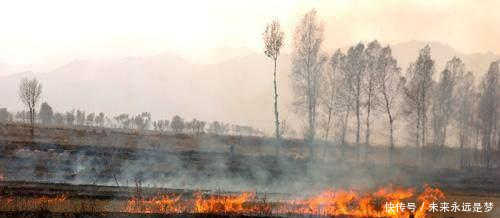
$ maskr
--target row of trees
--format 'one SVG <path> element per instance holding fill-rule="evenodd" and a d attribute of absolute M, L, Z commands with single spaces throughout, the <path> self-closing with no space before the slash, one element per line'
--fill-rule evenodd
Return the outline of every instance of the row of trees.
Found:
<path fill-rule="evenodd" d="M 74 110 L 66 112 L 55 112 L 47 102 L 43 102 L 40 106 L 38 114 L 36 110 L 42 91 L 42 87 L 36 78 L 31 79 L 25 78 L 20 83 L 19 95 L 23 103 L 26 107 L 28 111 L 21 111 L 14 114 L 8 111 L 7 108 L 0 108 L 0 123 L 7 123 L 11 122 L 28 123 L 32 125 L 32 130 L 31 134 L 33 135 L 34 127 L 35 123 L 48 126 L 76 126 L 99 127 L 120 128 L 144 131 L 145 130 L 151 130 L 159 132 L 191 133 L 200 134 L 207 132 L 211 134 L 255 135 L 264 136 L 263 132 L 253 127 L 234 124 L 229 124 L 218 121 L 211 122 L 207 126 L 207 122 L 194 119 L 190 121 L 186 121 L 181 117 L 177 115 L 173 116 L 171 120 L 152 120 L 150 112 L 144 112 L 134 116 L 127 114 L 121 114 L 111 118 L 107 116 L 102 112 L 98 113 L 87 113 L 82 110 Z"/>
<path fill-rule="evenodd" d="M 489 69 L 484 75 L 480 82 L 476 84 L 474 73 L 466 71 L 466 67 L 462 60 L 455 57 L 448 61 L 445 68 L 441 71 L 438 81 L 432 80 L 435 69 L 428 45 L 421 50 L 417 60 L 408 67 L 403 94 L 403 113 L 413 126 L 414 142 L 417 148 L 427 146 L 430 151 L 431 162 L 435 162 L 441 157 L 448 139 L 450 125 L 455 128 L 460 154 L 460 165 L 465 165 L 465 147 L 475 149 L 474 161 L 482 164 L 489 168 L 493 165 L 492 158 L 499 160 L 500 144 L 500 125 L 498 117 L 500 113 L 500 74 L 499 67 L 500 61 L 491 62 Z M 425 161 L 423 154 L 417 152 L 417 158 L 421 161 Z M 481 162 L 479 155 L 480 149 L 483 153 Z"/>
<path fill-rule="evenodd" d="M 407 69 L 404 75 L 392 53 L 390 46 L 382 46 L 377 40 L 366 44 L 360 43 L 351 47 L 344 53 L 339 49 L 329 55 L 322 50 L 324 27 L 318 19 L 316 10 L 312 10 L 303 16 L 296 28 L 293 37 L 292 70 L 290 77 L 295 99 L 294 104 L 297 114 L 304 119 L 304 138 L 312 148 L 319 129 L 324 135 L 324 140 L 331 140 L 332 135 L 342 144 L 342 154 L 347 143 L 347 134 L 352 127 L 357 160 L 361 158 L 361 147 L 370 145 L 373 114 L 377 113 L 384 116 L 388 127 L 387 132 L 389 144 L 389 162 L 392 163 L 395 144 L 395 121 L 406 121 L 408 131 L 417 150 L 416 158 L 423 162 L 425 157 L 435 162 L 441 156 L 450 134 L 449 127 L 453 126 L 461 152 L 461 166 L 465 163 L 464 152 L 466 148 L 474 148 L 477 154 L 482 151 L 482 164 L 491 168 L 495 152 L 500 152 L 500 125 L 498 117 L 500 113 L 500 100 L 499 61 L 493 62 L 480 82 L 476 84 L 473 72 L 467 72 L 465 65 L 461 59 L 455 57 L 448 61 L 436 80 L 434 80 L 435 64 L 431 56 L 431 48 L 427 46 L 421 49 L 417 59 Z M 276 62 L 284 37 L 277 21 L 273 21 L 264 32 L 265 54 Z M 275 88 L 275 109 L 276 137 L 280 138 L 277 107 L 277 92 Z M 424 150 L 431 151 L 425 156 Z"/>

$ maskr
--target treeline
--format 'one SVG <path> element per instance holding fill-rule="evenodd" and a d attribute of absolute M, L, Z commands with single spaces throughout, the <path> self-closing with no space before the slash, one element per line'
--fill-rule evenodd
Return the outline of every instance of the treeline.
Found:
<path fill-rule="evenodd" d="M 156 120 L 152 120 L 150 112 L 144 112 L 136 115 L 122 114 L 113 117 L 109 117 L 104 113 L 86 112 L 83 110 L 74 110 L 66 112 L 55 112 L 47 102 L 43 102 L 38 110 L 35 110 L 34 122 L 43 126 L 68 127 L 90 127 L 113 128 L 141 131 L 153 131 L 159 133 L 183 133 L 200 134 L 237 135 L 243 135 L 264 136 L 263 132 L 251 126 L 246 126 L 226 123 L 219 121 L 208 122 L 195 119 L 188 121 L 177 115 L 173 116 L 170 120 L 164 119 Z M 30 123 L 30 114 L 27 110 L 14 113 L 9 112 L 6 108 L 0 108 L 0 123 Z"/>
<path fill-rule="evenodd" d="M 345 52 L 339 49 L 330 54 L 323 50 L 324 30 L 322 22 L 318 19 L 316 11 L 312 10 L 302 17 L 294 32 L 292 46 L 292 71 L 290 75 L 291 85 L 294 92 L 296 112 L 299 116 L 304 118 L 304 137 L 313 150 L 315 139 L 320 138 L 327 141 L 338 141 L 342 148 L 342 155 L 347 144 L 354 144 L 357 160 L 366 159 L 371 144 L 374 115 L 382 117 L 388 128 L 379 128 L 386 131 L 389 143 L 389 164 L 393 160 L 395 141 L 396 121 L 404 125 L 410 143 L 416 147 L 416 160 L 420 163 L 438 163 L 450 141 L 450 137 L 456 137 L 460 151 L 460 166 L 473 165 L 489 167 L 500 166 L 500 82 L 499 61 L 492 62 L 488 71 L 477 81 L 473 72 L 467 71 L 465 64 L 460 58 L 454 57 L 447 62 L 444 69 L 436 69 L 429 45 L 421 49 L 416 60 L 408 66 L 399 66 L 397 61 L 392 55 L 391 46 L 383 46 L 378 42 L 360 43 L 350 47 Z M 467 151 L 474 151 L 472 157 Z"/>

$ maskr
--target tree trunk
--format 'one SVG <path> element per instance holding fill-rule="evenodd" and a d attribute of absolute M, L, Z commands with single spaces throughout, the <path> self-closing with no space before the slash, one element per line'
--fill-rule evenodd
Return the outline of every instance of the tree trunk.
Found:
<path fill-rule="evenodd" d="M 373 76 L 374 75 L 370 74 L 369 85 L 368 90 L 367 109 L 366 121 L 365 140 L 365 148 L 364 159 L 365 161 L 367 160 L 368 150 L 369 146 L 370 148 L 370 115 L 372 103 L 373 87 Z"/>
<path fill-rule="evenodd" d="M 345 113 L 345 119 L 343 121 L 343 126 L 341 138 L 341 144 L 342 142 L 341 149 L 342 147 L 341 153 L 342 159 L 345 155 L 345 151 L 346 143 L 345 138 L 347 130 L 348 118 L 349 118 L 350 108 L 348 108 Z"/>
<path fill-rule="evenodd" d="M 366 124 L 365 137 L 365 147 L 364 160 L 366 161 L 367 159 L 368 149 L 370 145 L 370 119 L 371 105 L 370 100 L 371 102 L 371 94 L 369 94 L 367 108 Z"/>
<path fill-rule="evenodd" d="M 459 142 L 460 144 L 460 168 L 463 169 L 465 164 L 464 163 L 464 138 L 462 130 L 461 130 Z"/>
<path fill-rule="evenodd" d="M 308 84 L 307 89 L 307 94 L 308 114 L 308 130 L 307 143 L 309 147 L 311 159 L 313 159 L 314 152 L 313 149 L 314 132 L 313 113 L 312 90 L 311 77 L 310 73 L 308 73 L 307 77 L 307 82 Z"/>
<path fill-rule="evenodd" d="M 485 132 L 482 140 L 483 146 L 483 148 L 486 148 L 484 152 L 486 165 L 486 168 L 489 169 L 491 168 L 491 129 L 489 125 L 487 129 Z"/>
<path fill-rule="evenodd" d="M 395 147 L 394 145 L 393 128 L 393 119 L 390 113 L 391 112 L 388 112 L 390 128 L 390 151 L 389 164 L 392 165 L 393 163 L 394 147 Z"/>
<path fill-rule="evenodd" d="M 422 149 L 422 153 L 420 157 L 421 158 L 421 162 L 424 163 L 424 153 L 426 145 L 426 127 L 427 115 L 427 111 L 425 101 L 426 98 L 425 89 L 424 89 L 422 97 L 422 113 L 421 111 L 422 124 L 421 128 L 422 132 L 422 141 L 421 145 Z"/>
<path fill-rule="evenodd" d="M 325 136 L 325 141 L 329 140 L 328 139 L 330 126 L 331 120 L 331 115 L 333 110 L 332 107 L 329 107 L 328 111 L 327 126 Z"/>
<path fill-rule="evenodd" d="M 30 116 L 31 132 L 30 134 L 31 136 L 31 140 L 33 143 L 34 139 L 34 135 L 35 121 L 35 112 L 34 108 L 30 108 L 29 110 Z"/>
<path fill-rule="evenodd" d="M 273 82 L 274 86 L 274 105 L 275 123 L 275 128 L 276 138 L 279 140 L 281 137 L 279 128 L 280 128 L 279 116 L 278 109 L 278 105 L 277 100 L 278 102 L 277 84 L 276 73 L 277 75 L 277 59 L 274 59 L 274 78 Z"/>
<path fill-rule="evenodd" d="M 360 159 L 360 104 L 359 93 L 359 89 L 358 91 L 358 95 L 356 101 L 356 117 L 357 121 L 356 136 L 356 158 L 359 163 Z"/>
<path fill-rule="evenodd" d="M 443 162 L 443 158 L 442 158 L 444 155 L 446 144 L 446 140 L 447 130 L 448 122 L 449 122 L 447 117 L 445 117 L 443 122 L 441 125 L 442 131 L 440 131 L 440 141 L 439 158 L 441 165 Z"/>
<path fill-rule="evenodd" d="M 421 160 L 421 155 L 420 150 L 421 152 L 420 143 L 420 130 L 421 114 L 421 110 L 419 106 L 417 106 L 417 112 L 416 129 L 416 163 L 419 164 Z"/>
<path fill-rule="evenodd" d="M 476 127 L 474 129 L 474 161 L 476 165 L 479 165 L 479 134 L 479 130 L 476 125 Z"/>

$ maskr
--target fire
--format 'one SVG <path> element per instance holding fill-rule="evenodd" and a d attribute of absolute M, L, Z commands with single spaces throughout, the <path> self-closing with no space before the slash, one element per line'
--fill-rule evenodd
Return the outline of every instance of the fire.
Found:
<path fill-rule="evenodd" d="M 131 213 L 180 213 L 185 210 L 179 202 L 181 195 L 173 197 L 166 195 L 162 195 L 149 199 L 141 199 L 133 198 L 128 201 L 126 208 L 126 212 Z"/>
<path fill-rule="evenodd" d="M 391 186 L 381 188 L 372 194 L 364 194 L 362 195 L 352 191 L 347 192 L 341 190 L 336 192 L 331 190 L 323 192 L 316 196 L 297 201 L 284 202 L 283 207 L 276 211 L 280 214 L 302 214 L 326 216 L 340 216 L 371 217 L 389 217 L 393 218 L 404 217 L 409 217 L 410 213 L 408 210 L 401 212 L 397 210 L 386 212 L 385 203 L 389 202 L 395 205 L 409 201 L 414 197 L 414 189 L 408 189 L 394 188 Z M 444 198 L 444 195 L 435 194 L 439 189 L 431 189 L 426 186 L 426 191 L 419 196 L 418 200 L 423 202 L 432 201 Z M 418 218 L 425 218 L 425 214 L 426 210 L 422 210 L 422 212 L 414 215 Z"/>
<path fill-rule="evenodd" d="M 193 213 L 211 214 L 264 215 L 290 216 L 301 215 L 323 217 L 365 217 L 406 218 L 410 217 L 410 210 L 406 207 L 404 211 L 395 209 L 391 211 L 384 207 L 389 203 L 393 205 L 415 203 L 415 211 L 412 215 L 416 218 L 427 218 L 429 205 L 445 198 L 444 194 L 441 190 L 425 185 L 422 193 L 416 195 L 415 189 L 396 188 L 389 186 L 381 188 L 373 192 L 361 193 L 353 191 L 335 190 L 327 190 L 316 195 L 278 201 L 270 203 L 251 192 L 245 192 L 238 194 L 204 194 L 197 192 L 191 196 L 171 195 L 159 195 L 148 198 L 140 198 L 134 197 L 127 201 L 121 211 L 132 213 L 156 213 L 160 214 Z M 35 198 L 4 196 L 0 196 L 0 210 L 8 210 L 12 208 L 19 210 L 51 211 L 66 208 L 69 204 L 67 194 L 55 196 L 42 196 Z"/>
<path fill-rule="evenodd" d="M 264 201 L 259 201 L 255 193 L 248 192 L 244 192 L 238 195 L 204 195 L 200 193 L 194 193 L 192 199 L 180 200 L 180 196 L 175 197 L 161 196 L 156 198 L 139 200 L 134 198 L 128 201 L 126 211 L 134 213 L 179 213 L 184 212 L 191 213 L 230 214 L 303 215 L 308 215 L 332 217 L 339 216 L 368 217 L 388 217 L 392 218 L 409 217 L 411 212 L 406 207 L 404 213 L 399 210 L 387 212 L 385 206 L 386 202 L 394 205 L 409 202 L 415 203 L 416 207 L 415 211 L 413 215 L 417 218 L 427 218 L 427 209 L 430 203 L 435 202 L 445 197 L 441 190 L 432 188 L 426 185 L 423 192 L 416 197 L 414 189 L 409 189 L 395 188 L 391 186 L 383 187 L 372 193 L 368 193 L 360 194 L 356 192 L 339 190 L 340 191 L 328 190 L 313 196 L 299 199 L 287 200 L 272 203 L 268 203 Z"/>
<path fill-rule="evenodd" d="M 383 202 L 391 203 L 394 205 L 398 205 L 402 203 L 404 203 L 405 200 L 409 199 L 414 196 L 414 191 L 413 189 L 409 189 L 393 188 L 391 184 L 389 186 L 381 188 L 376 192 L 374 194 L 375 197 L 381 198 L 385 201 Z M 390 217 L 398 217 L 402 215 L 400 214 L 404 214 L 406 218 L 407 217 L 408 217 L 410 212 L 405 209 L 405 212 L 399 212 L 399 208 L 392 211 L 387 212 L 387 207 L 386 209 L 384 204 L 383 206 L 383 212 L 385 212 L 381 214 L 381 216 Z"/>
<path fill-rule="evenodd" d="M 414 218 L 427 218 L 429 205 L 445 198 L 444 194 L 441 190 L 425 185 L 422 193 L 416 195 L 415 189 L 405 189 L 389 186 L 381 188 L 371 193 L 361 193 L 353 191 L 336 190 L 327 190 L 316 195 L 294 199 L 289 199 L 270 203 L 258 198 L 256 194 L 251 192 L 245 192 L 238 194 L 204 194 L 197 192 L 190 196 L 184 197 L 180 195 L 160 195 L 149 198 L 138 198 L 134 197 L 127 201 L 123 211 L 130 213 L 156 213 L 163 214 L 186 213 L 221 214 L 272 215 L 283 216 L 292 215 L 302 215 L 324 217 L 378 217 L 395 218 L 410 217 L 410 212 L 407 207 L 403 212 L 399 210 L 390 211 L 385 208 L 387 202 L 395 205 L 400 204 L 415 203 L 416 208 L 413 214 Z M 68 196 L 64 194 L 56 196 L 42 196 L 35 198 L 20 198 L 9 196 L 0 196 L 0 211 L 9 208 L 18 208 L 15 210 L 36 210 L 51 211 L 55 209 L 68 206 L 67 202 Z"/>
<path fill-rule="evenodd" d="M 63 195 L 58 195 L 53 197 L 43 196 L 36 198 L 31 201 L 31 204 L 35 205 L 46 206 L 54 205 L 65 201 L 67 199 L 67 195 L 65 194 L 61 194 Z"/>
<path fill-rule="evenodd" d="M 11 197 L 6 197 L 0 196 L 0 202 L 3 202 L 1 203 L 5 205 L 9 205 L 15 200 Z"/>
<path fill-rule="evenodd" d="M 440 199 L 444 199 L 445 197 L 444 193 L 440 190 L 436 188 L 436 190 L 429 186 L 427 184 L 424 188 L 424 192 L 420 195 L 418 196 L 418 200 L 423 203 L 422 204 L 418 209 L 416 212 L 415 217 L 418 218 L 425 218 L 426 216 L 426 212 L 425 207 L 428 207 L 431 203 L 436 201 Z"/>
<path fill-rule="evenodd" d="M 278 210 L 278 213 L 289 214 L 300 214 L 323 215 L 333 215 L 342 214 L 346 215 L 349 214 L 349 208 L 350 204 L 354 199 L 358 198 L 358 194 L 352 191 L 347 192 L 341 191 L 336 192 L 332 190 L 327 191 L 323 192 L 314 197 L 300 200 L 285 201 L 282 208 Z"/>
<path fill-rule="evenodd" d="M 38 197 L 33 198 L 31 197 L 22 197 L 4 196 L 0 196 L 0 209 L 3 210 L 26 211 L 52 211 L 52 209 L 59 207 L 65 207 L 66 205 L 68 196 L 65 194 L 54 196 L 45 196 L 45 195 Z"/>
<path fill-rule="evenodd" d="M 215 214 L 228 213 L 232 213 L 245 214 L 254 212 L 254 208 L 244 207 L 244 203 L 252 201 L 255 197 L 255 193 L 245 192 L 237 196 L 226 196 L 212 195 L 205 199 L 200 193 L 195 193 L 195 198 L 194 213 L 211 213 Z"/>
<path fill-rule="evenodd" d="M 181 196 L 173 196 L 163 195 L 147 199 L 144 198 L 140 199 L 133 197 L 127 202 L 125 211 L 131 213 L 181 213 L 185 212 L 200 213 L 223 214 L 231 213 L 236 214 L 245 214 L 259 211 L 244 204 L 251 201 L 255 198 L 255 193 L 245 192 L 235 196 L 231 195 L 211 195 L 205 196 L 198 192 L 193 194 L 193 199 L 186 201 L 181 201 Z"/>

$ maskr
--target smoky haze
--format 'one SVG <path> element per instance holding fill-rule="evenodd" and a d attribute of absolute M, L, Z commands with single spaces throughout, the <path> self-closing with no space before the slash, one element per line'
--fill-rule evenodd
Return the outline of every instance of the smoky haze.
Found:
<path fill-rule="evenodd" d="M 223 47 L 248 48 L 261 51 L 262 46 L 261 37 L 262 29 L 269 20 L 279 18 L 285 32 L 285 52 L 291 51 L 291 35 L 300 16 L 313 8 L 319 9 L 319 15 L 325 22 L 325 48 L 332 50 L 336 48 L 348 46 L 359 41 L 371 41 L 375 39 L 392 44 L 412 40 L 447 42 L 455 48 L 466 53 L 489 52 L 500 53 L 500 45 L 497 40 L 500 36 L 499 15 L 497 11 L 500 2 L 492 0 L 481 1 L 481 5 L 473 1 L 376 1 L 292 1 L 282 0 L 269 2 L 261 0 L 249 2 L 236 2 L 227 0 L 212 2 L 202 2 L 191 0 L 174 3 L 155 0 L 146 3 L 134 0 L 126 1 L 111 0 L 105 3 L 95 0 L 69 3 L 61 0 L 53 0 L 42 2 L 27 0 L 3 3 L 0 9 L 0 25 L 2 29 L 0 36 L 0 63 L 16 65 L 46 65 L 54 67 L 76 60 L 118 59 L 129 56 L 137 56 L 144 57 L 172 52 L 181 54 L 190 60 L 200 61 L 211 59 L 211 54 L 206 52 L 208 49 Z"/>
<path fill-rule="evenodd" d="M 396 210 L 413 199 L 422 205 L 417 213 L 407 211 L 405 217 L 429 217 L 422 208 L 446 200 L 450 202 L 481 199 L 498 201 L 500 170 L 500 44 L 498 2 L 488 1 L 481 5 L 463 1 L 404 1 L 271 1 L 166 2 L 162 1 L 94 1 L 71 3 L 56 0 L 25 6 L 16 2 L 0 5 L 0 199 L 7 207 L 0 207 L 0 215 L 13 212 L 59 213 L 54 202 L 81 202 L 80 216 L 100 212 L 157 213 L 145 206 L 154 205 L 162 213 L 185 215 L 226 215 L 305 216 L 396 217 L 387 208 L 396 202 Z M 37 211 L 18 206 L 16 201 L 30 198 L 42 200 Z M 203 202 L 217 210 L 201 210 Z M 68 204 L 62 208 L 78 211 Z M 187 204 L 175 210 L 172 205 Z M 106 206 L 116 205 L 117 210 Z"/>
<path fill-rule="evenodd" d="M 162 55 L 143 57 L 133 57 L 104 61 L 74 61 L 45 72 L 36 72 L 27 71 L 0 77 L 0 89 L 3 99 L 0 103 L 0 107 L 5 107 L 12 111 L 17 111 L 23 109 L 17 94 L 19 80 L 26 76 L 35 75 L 44 84 L 44 91 L 41 101 L 47 102 L 57 111 L 61 112 L 76 109 L 101 112 L 114 116 L 123 113 L 136 114 L 146 111 L 152 114 L 153 119 L 168 119 L 177 113 L 188 120 L 195 118 L 209 121 L 218 120 L 255 126 L 270 134 L 273 130 L 273 100 L 269 93 L 272 91 L 272 63 L 261 53 L 245 49 L 225 49 L 210 50 L 216 63 L 206 64 L 196 64 L 179 55 L 173 53 Z M 463 53 L 444 43 L 416 41 L 407 42 L 391 45 L 393 54 L 404 73 L 410 62 L 415 60 L 420 49 L 429 43 L 432 50 L 432 58 L 436 60 L 436 72 L 440 72 L 448 60 L 455 56 L 462 58 L 469 70 L 479 77 L 486 72 L 491 62 L 500 58 L 493 53 L 475 54 Z M 284 119 L 300 134 L 302 124 L 293 113 L 292 106 L 293 99 L 290 86 L 289 77 L 291 70 L 291 57 L 289 53 L 283 53 L 278 60 L 278 80 L 280 119 Z M 11 72 L 6 70 L 4 74 Z M 377 137 L 376 131 L 373 137 Z"/>

